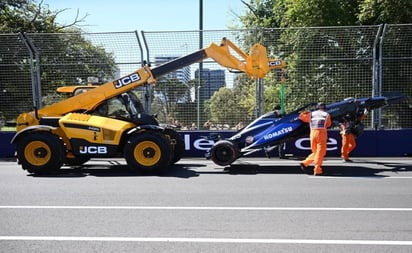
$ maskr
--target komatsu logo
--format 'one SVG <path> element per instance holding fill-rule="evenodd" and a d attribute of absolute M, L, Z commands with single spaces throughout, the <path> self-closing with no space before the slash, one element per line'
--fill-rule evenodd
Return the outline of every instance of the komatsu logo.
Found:
<path fill-rule="evenodd" d="M 332 109 L 326 111 L 330 114 L 336 111 L 339 111 L 341 109 L 338 107 L 334 108 L 330 108 Z"/>
<path fill-rule="evenodd" d="M 134 73 L 134 74 L 129 75 L 117 80 L 113 82 L 115 88 L 118 89 L 128 85 L 132 83 L 140 80 L 141 79 L 138 73 Z"/>
<path fill-rule="evenodd" d="M 107 154 L 107 147 L 105 146 L 80 146 L 79 151 L 80 154 Z"/>
<path fill-rule="evenodd" d="M 271 133 L 268 134 L 262 137 L 266 140 L 267 140 L 277 137 L 277 136 L 285 134 L 292 131 L 294 129 L 291 127 L 285 127 L 287 128 L 282 128 L 281 130 Z"/>

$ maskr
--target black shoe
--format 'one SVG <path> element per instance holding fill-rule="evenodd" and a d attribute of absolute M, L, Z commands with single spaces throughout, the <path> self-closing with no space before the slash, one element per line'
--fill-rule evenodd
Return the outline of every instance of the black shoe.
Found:
<path fill-rule="evenodd" d="M 354 161 L 350 159 L 343 159 L 343 162 L 347 162 L 352 163 Z"/>
<path fill-rule="evenodd" d="M 308 166 L 306 166 L 302 163 L 300 163 L 300 167 L 303 173 L 304 172 L 306 174 L 310 174 L 308 170 Z"/>

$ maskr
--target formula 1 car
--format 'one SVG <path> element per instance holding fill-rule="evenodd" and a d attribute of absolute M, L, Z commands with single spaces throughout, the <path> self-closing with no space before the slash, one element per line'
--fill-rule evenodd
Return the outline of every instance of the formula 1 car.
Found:
<path fill-rule="evenodd" d="M 286 115 L 280 117 L 273 112 L 264 114 L 236 133 L 231 137 L 223 140 L 220 135 L 216 135 L 215 143 L 205 155 L 207 159 L 211 159 L 215 164 L 222 166 L 227 166 L 231 164 L 240 157 L 245 156 L 254 152 L 264 150 L 266 153 L 288 140 L 294 139 L 309 134 L 309 126 L 299 119 L 300 112 L 307 110 L 311 111 L 316 109 L 317 103 L 310 103 Z M 348 98 L 341 101 L 326 105 L 327 112 L 331 115 L 332 121 L 336 124 L 342 121 L 349 118 L 355 123 L 353 131 L 358 137 L 363 131 L 363 126 L 360 120 L 367 111 L 380 108 L 403 99 L 405 96 L 395 96 L 391 97 L 377 96 L 377 97 L 354 99 L 356 98 Z"/>

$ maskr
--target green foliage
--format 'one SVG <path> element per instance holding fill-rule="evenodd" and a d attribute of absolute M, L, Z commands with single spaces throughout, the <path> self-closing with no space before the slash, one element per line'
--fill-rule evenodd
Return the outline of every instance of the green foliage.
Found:
<path fill-rule="evenodd" d="M 292 27 L 346 25 L 352 25 L 357 23 L 357 15 L 359 0 L 350 1 L 344 0 L 251 0 L 248 2 L 243 1 L 246 7 L 247 11 L 246 15 L 241 16 L 240 20 L 244 28 L 251 29 L 258 27 L 274 28 L 277 27 Z"/>
<path fill-rule="evenodd" d="M 48 7 L 43 5 L 40 3 L 38 4 L 32 1 L 22 0 L 15 1 L 11 0 L 3 1 L 0 5 L 0 32 L 5 33 L 30 32 L 55 32 L 59 31 L 62 27 L 55 22 L 56 15 L 60 12 L 56 11 L 51 11 Z"/>
<path fill-rule="evenodd" d="M 247 2 L 243 1 L 247 11 L 240 19 L 243 28 L 252 29 L 259 27 L 271 28 L 280 27 L 306 27 L 329 26 L 349 26 L 361 24 L 364 25 L 373 25 L 385 23 L 398 24 L 412 23 L 412 1 L 408 0 L 353 0 L 349 1 L 345 0 L 251 0 Z"/>
<path fill-rule="evenodd" d="M 320 26 L 333 26 L 352 25 L 356 23 L 356 17 L 358 2 L 360 1 L 352 0 L 354 1 L 340 0 L 284 0 L 283 3 L 285 11 L 280 19 L 281 27 L 297 27 Z"/>
<path fill-rule="evenodd" d="M 158 115 L 159 122 L 168 122 L 168 118 L 172 118 L 176 119 L 181 122 L 188 122 L 193 121 L 193 118 L 185 118 L 186 114 L 179 111 L 179 109 L 184 111 L 186 107 L 177 105 L 190 102 L 190 94 L 189 89 L 191 88 L 187 85 L 174 78 L 163 78 L 165 77 L 159 79 L 157 84 L 154 87 L 154 103 L 152 106 L 152 111 Z"/>
<path fill-rule="evenodd" d="M 233 90 L 239 108 L 241 112 L 235 120 L 240 121 L 247 122 L 254 118 L 255 106 L 256 102 L 255 89 L 255 82 L 248 77 L 244 75 L 240 75 L 237 80 L 237 84 Z"/>
<path fill-rule="evenodd" d="M 358 15 L 359 22 L 364 25 L 381 24 L 383 23 L 400 24 L 412 23 L 412 1 L 408 0 L 365 0 L 360 2 L 359 9 L 360 11 Z"/>
<path fill-rule="evenodd" d="M 23 42 L 19 39 L 18 32 L 24 32 L 37 50 L 40 62 L 35 63 L 40 67 L 40 74 L 42 89 L 42 94 L 46 96 L 45 103 L 52 103 L 55 99 L 54 92 L 57 87 L 78 84 L 85 84 L 88 76 L 94 76 L 102 80 L 113 79 L 116 71 L 114 56 L 106 52 L 104 48 L 94 45 L 82 35 L 76 25 L 80 21 L 76 17 L 71 25 L 61 25 L 55 22 L 56 16 L 62 11 L 51 11 L 47 5 L 26 0 L 3 0 L 0 4 L 0 33 L 5 33 L 0 38 L 1 45 L 0 50 L 0 88 L 3 92 L 0 96 L 1 104 L 14 104 L 14 111 L 6 111 L 0 107 L 8 121 L 14 119 L 18 113 L 31 110 L 32 104 L 31 75 L 34 70 L 30 57 L 29 51 Z M 17 84 L 15 77 L 19 77 Z"/>
<path fill-rule="evenodd" d="M 237 81 L 238 84 L 232 89 L 224 87 L 220 88 L 211 98 L 208 102 L 208 111 L 210 111 L 211 119 L 215 124 L 227 124 L 232 127 L 241 122 L 249 122 L 254 119 L 254 114 L 256 98 L 254 94 L 254 88 L 253 81 L 241 74 Z"/>
<path fill-rule="evenodd" d="M 240 20 L 244 28 L 249 29 L 253 29 L 257 27 L 280 27 L 279 19 L 280 21 L 280 15 L 278 14 L 283 8 L 279 1 L 273 0 L 250 0 L 249 3 L 242 1 L 245 5 L 247 10 L 248 10 L 248 14 L 240 17 Z"/>
<path fill-rule="evenodd" d="M 245 14 L 239 18 L 243 28 L 252 29 L 259 27 L 271 28 L 280 27 L 307 27 L 330 26 L 349 26 L 361 24 L 364 25 L 374 25 L 386 23 L 389 24 L 403 24 L 412 23 L 412 1 L 408 0 L 355 0 L 351 1 L 343 0 L 252 0 L 243 2 L 247 10 Z"/>
<path fill-rule="evenodd" d="M 251 0 L 247 3 L 244 2 L 248 10 L 241 20 L 244 28 L 267 28 L 262 30 L 263 41 L 269 52 L 279 55 L 288 62 L 287 69 L 288 77 L 286 83 L 287 107 L 295 107 L 308 102 L 319 101 L 327 102 L 340 99 L 345 96 L 370 96 L 371 78 L 355 79 L 360 73 L 371 71 L 372 45 L 376 35 L 376 29 L 362 29 L 361 25 L 357 31 L 354 27 L 346 29 L 326 29 L 330 26 L 352 26 L 360 24 L 403 23 L 412 23 L 412 2 L 408 0 L 356 0 L 352 1 L 340 0 Z M 251 44 L 258 37 L 246 32 L 241 40 Z M 356 95 L 349 89 L 352 85 L 356 85 L 360 91 Z M 265 77 L 265 83 L 274 82 L 273 77 Z M 276 27 L 289 28 L 285 29 L 270 30 Z M 355 59 L 352 63 L 341 59 Z M 276 90 L 274 85 L 271 89 Z"/>
<path fill-rule="evenodd" d="M 264 85 L 266 86 L 264 91 L 265 103 L 265 112 L 272 111 L 275 106 L 281 104 L 280 99 L 280 85 Z"/>
<path fill-rule="evenodd" d="M 233 126 L 234 122 L 227 122 L 228 119 L 232 119 L 232 116 L 236 114 L 235 111 L 239 109 L 239 106 L 237 106 L 237 102 L 234 92 L 230 88 L 222 87 L 213 95 L 210 102 L 211 120 L 216 124 L 229 124 Z"/>

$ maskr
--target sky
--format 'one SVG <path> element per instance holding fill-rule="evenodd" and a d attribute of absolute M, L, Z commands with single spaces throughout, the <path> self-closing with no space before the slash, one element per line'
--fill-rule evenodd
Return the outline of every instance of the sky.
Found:
<path fill-rule="evenodd" d="M 65 10 L 58 15 L 57 22 L 61 24 L 70 24 L 75 19 L 78 10 L 80 18 L 86 15 L 85 22 L 81 23 L 81 28 L 86 32 L 113 32 L 136 31 L 176 31 L 199 30 L 199 0 L 115 0 L 72 0 L 68 1 L 60 0 L 43 0 L 43 4 L 47 4 L 51 10 Z M 203 0 L 203 30 L 225 30 L 234 25 L 239 23 L 235 15 L 243 15 L 246 9 L 245 5 L 239 0 Z"/>

